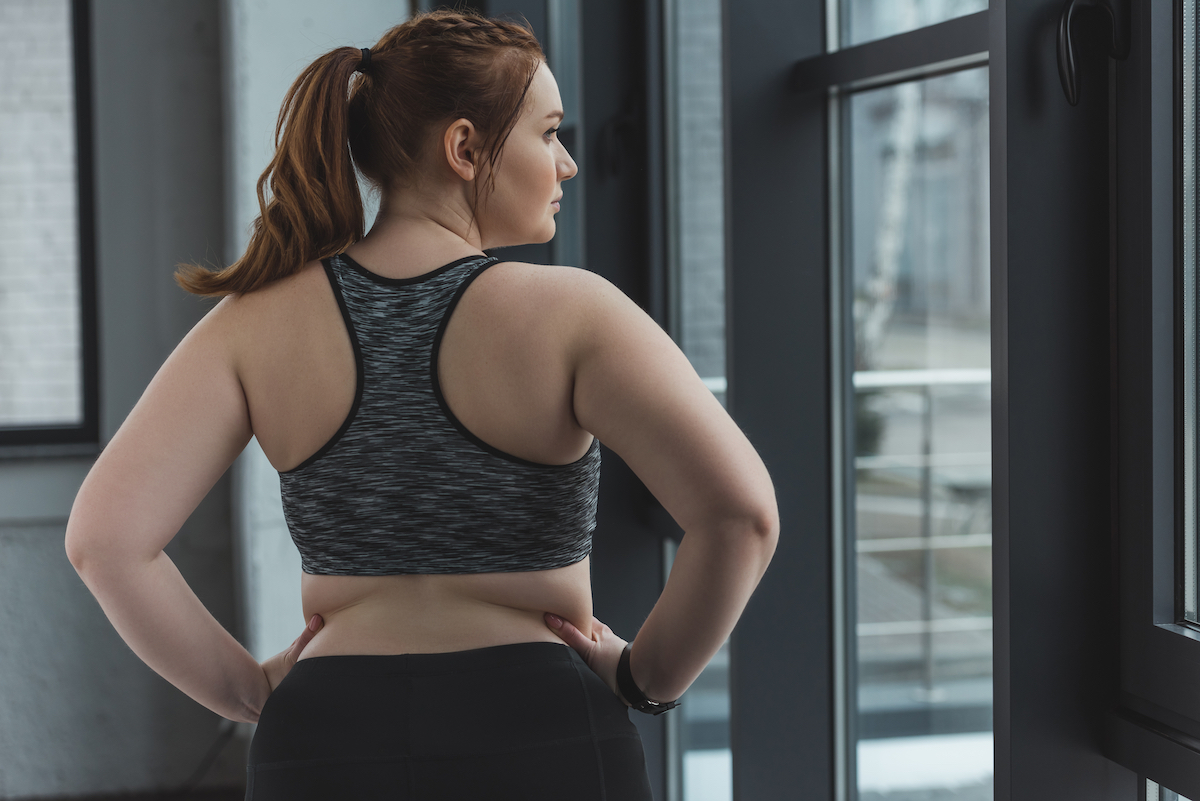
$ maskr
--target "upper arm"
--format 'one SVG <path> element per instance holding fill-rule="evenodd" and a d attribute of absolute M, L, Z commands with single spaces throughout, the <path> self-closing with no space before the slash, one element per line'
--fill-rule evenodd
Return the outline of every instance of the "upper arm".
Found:
<path fill-rule="evenodd" d="M 774 491 L 766 469 L 754 448 L 696 373 L 685 356 L 665 332 L 624 294 L 598 276 L 585 278 L 580 309 L 574 313 L 579 321 L 573 406 L 580 425 L 623 458 L 685 531 L 703 525 L 719 525 L 729 520 L 751 521 L 757 529 L 777 529 L 777 513 Z"/>
<path fill-rule="evenodd" d="M 74 563 L 109 555 L 154 557 L 170 540 L 247 443 L 251 435 L 250 420 L 235 363 L 230 308 L 233 299 L 226 298 L 191 330 L 158 371 L 137 404 L 98 458 L 76 497 L 67 531 L 67 551 Z"/>

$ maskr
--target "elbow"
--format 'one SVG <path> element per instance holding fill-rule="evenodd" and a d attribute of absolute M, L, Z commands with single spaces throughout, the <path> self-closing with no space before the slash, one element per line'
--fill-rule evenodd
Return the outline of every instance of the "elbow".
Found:
<path fill-rule="evenodd" d="M 740 514 L 742 534 L 762 545 L 769 553 L 773 552 L 778 541 L 780 529 L 780 523 L 777 499 L 770 484 L 757 488 L 755 492 L 747 494 L 738 506 Z"/>
<path fill-rule="evenodd" d="M 773 551 L 778 541 L 780 523 L 777 505 L 773 497 L 769 501 L 761 504 L 754 511 L 751 516 L 750 528 L 757 537 L 769 545 L 771 551 Z"/>
<path fill-rule="evenodd" d="M 765 572 L 766 568 L 773 556 L 778 543 L 780 524 L 777 505 L 772 498 L 770 503 L 761 505 L 751 516 L 748 525 L 754 540 L 760 547 L 761 561 L 761 570 Z"/>
<path fill-rule="evenodd" d="M 79 575 L 83 578 L 85 571 L 93 571 L 100 565 L 111 560 L 112 549 L 103 542 L 101 537 L 96 536 L 96 528 L 88 525 L 74 514 L 68 521 L 64 544 L 65 551 L 69 561 Z"/>
<path fill-rule="evenodd" d="M 773 497 L 755 502 L 741 504 L 722 515 L 711 515 L 712 528 L 707 528 L 728 548 L 732 549 L 729 553 L 737 553 L 739 560 L 747 560 L 756 565 L 760 577 L 764 573 L 774 554 L 778 542 L 780 527 L 777 505 Z"/>
<path fill-rule="evenodd" d="M 752 549 L 762 554 L 768 561 L 778 542 L 780 527 L 778 508 L 772 493 L 763 497 L 742 499 L 736 503 L 731 503 L 722 508 L 711 508 L 701 515 L 703 523 L 687 531 L 698 529 L 708 530 L 722 540 L 741 549 Z"/>
<path fill-rule="evenodd" d="M 74 519 L 68 522 L 64 545 L 67 558 L 76 571 L 81 574 L 88 558 L 88 551 L 86 539 L 81 533 L 78 525 L 73 525 Z"/>
<path fill-rule="evenodd" d="M 767 490 L 750 497 L 741 509 L 740 523 L 737 527 L 739 534 L 738 538 L 755 568 L 759 581 L 763 577 L 774 555 L 777 546 L 780 530 L 780 522 L 777 502 L 773 491 Z"/>

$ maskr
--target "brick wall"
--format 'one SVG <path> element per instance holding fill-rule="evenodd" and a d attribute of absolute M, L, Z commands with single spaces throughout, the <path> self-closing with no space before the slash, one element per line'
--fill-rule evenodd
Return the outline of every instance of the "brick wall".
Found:
<path fill-rule="evenodd" d="M 0 0 L 0 425 L 80 422 L 82 413 L 79 335 L 79 299 L 73 74 L 69 2 L 65 0 Z"/>

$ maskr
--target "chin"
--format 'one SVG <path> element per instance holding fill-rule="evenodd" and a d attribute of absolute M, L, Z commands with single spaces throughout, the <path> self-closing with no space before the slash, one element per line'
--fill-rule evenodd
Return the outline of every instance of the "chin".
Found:
<path fill-rule="evenodd" d="M 551 241 L 556 233 L 555 229 L 552 229 L 548 232 L 540 232 L 536 234 L 532 234 L 518 242 L 514 242 L 513 245 L 530 245 L 545 244 Z"/>
<path fill-rule="evenodd" d="M 489 241 L 486 237 L 482 249 L 487 250 L 525 245 L 540 244 L 547 243 L 552 240 L 556 233 L 556 224 L 552 219 L 548 225 L 543 226 L 538 229 L 521 233 L 514 233 L 498 242 Z"/>

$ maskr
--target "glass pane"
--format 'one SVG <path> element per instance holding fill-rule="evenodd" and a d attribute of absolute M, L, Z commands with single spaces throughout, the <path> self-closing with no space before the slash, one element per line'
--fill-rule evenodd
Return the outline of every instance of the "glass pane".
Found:
<path fill-rule="evenodd" d="M 906 32 L 988 9 L 988 0 L 839 0 L 842 25 L 842 46 L 849 46 Z"/>
<path fill-rule="evenodd" d="M 74 95 L 70 5 L 64 0 L 0 0 L 0 134 L 0 262 L 0 426 L 76 425 L 82 421 L 82 370 L 81 366 Z"/>
<path fill-rule="evenodd" d="M 674 761 L 668 796 L 673 801 L 732 801 L 732 759 L 729 730 L 730 707 L 729 690 L 729 641 L 725 640 L 718 652 L 682 697 L 680 705 L 676 710 L 666 713 L 670 744 L 670 758 Z M 665 566 L 664 585 L 669 574 L 677 548 L 677 542 L 668 539 L 664 543 Z"/>
<path fill-rule="evenodd" d="M 668 53 L 671 63 L 668 96 L 669 162 L 669 213 L 671 229 L 670 255 L 673 278 L 671 321 L 677 341 L 701 377 L 723 403 L 725 395 L 725 290 L 722 96 L 720 0 L 674 0 L 670 4 Z"/>
<path fill-rule="evenodd" d="M 1189 801 L 1186 798 L 1150 780 L 1146 780 L 1146 801 Z"/>
<path fill-rule="evenodd" d="M 670 288 L 669 330 L 707 385 L 723 403 L 726 395 L 725 278 L 721 37 L 721 0 L 669 0 L 665 5 L 667 141 Z M 732 797 L 732 760 L 730 747 L 729 656 L 727 641 L 683 697 L 680 708 L 666 715 L 670 748 L 668 801 L 730 801 Z"/>
<path fill-rule="evenodd" d="M 564 117 L 559 127 L 558 138 L 579 165 L 586 165 L 586 155 L 583 150 L 581 107 L 581 57 L 579 0 L 548 0 L 546 5 L 548 34 L 545 42 L 549 65 L 557 80 L 563 105 Z M 583 200 L 585 196 L 586 169 L 582 169 L 575 177 L 561 184 L 563 195 L 561 209 L 556 216 L 556 233 L 551 242 L 551 259 L 558 264 L 585 267 L 583 233 L 584 225 Z"/>
<path fill-rule="evenodd" d="M 1199 34 L 1195 3 L 1183 3 L 1184 24 L 1183 111 L 1183 239 L 1184 247 L 1183 270 L 1184 340 L 1183 344 L 1184 384 L 1183 445 L 1184 477 L 1184 559 L 1183 570 L 1185 619 L 1198 622 L 1197 581 L 1197 522 L 1196 518 L 1197 474 L 1197 291 L 1197 171 L 1196 148 L 1200 124 L 1197 118 L 1196 52 Z"/>
<path fill-rule="evenodd" d="M 848 223 L 843 250 L 853 285 L 855 489 L 850 519 L 856 544 L 858 788 L 862 801 L 932 798 L 962 801 L 992 798 L 992 697 L 990 345 L 987 70 L 980 68 L 851 95 L 846 102 Z"/>

